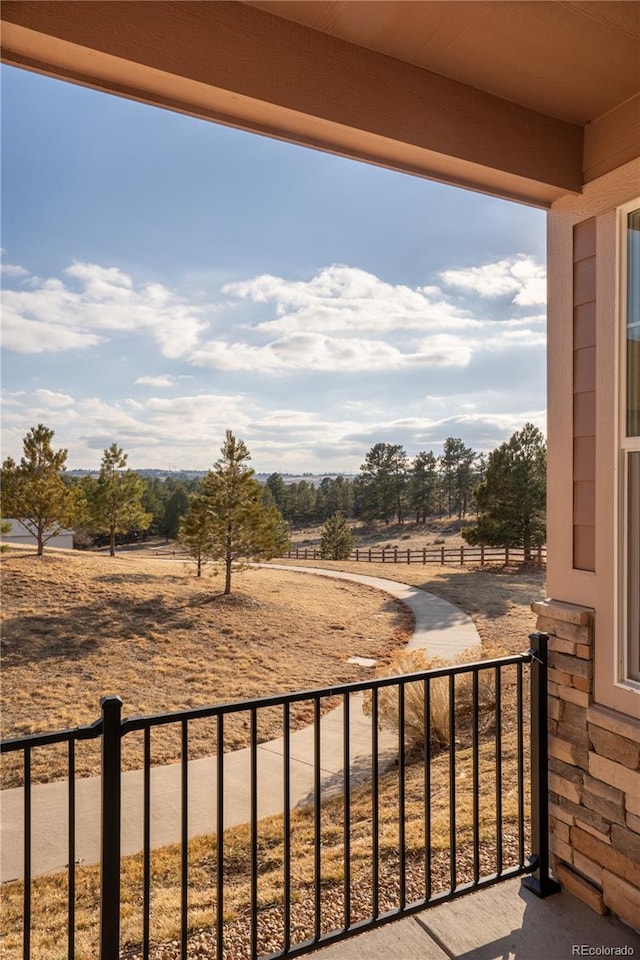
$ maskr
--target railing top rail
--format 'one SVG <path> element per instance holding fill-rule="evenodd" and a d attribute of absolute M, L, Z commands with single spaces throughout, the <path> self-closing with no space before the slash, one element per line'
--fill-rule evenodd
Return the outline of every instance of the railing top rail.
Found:
<path fill-rule="evenodd" d="M 0 753 L 9 752 L 21 749 L 38 747 L 50 744 L 68 742 L 74 740 L 85 740 L 98 738 L 102 734 L 103 720 L 99 718 L 91 724 L 72 728 L 66 730 L 32 734 L 23 737 L 4 740 L 0 742 Z"/>
<path fill-rule="evenodd" d="M 285 704 L 371 690 L 401 684 L 405 685 L 413 682 L 445 676 L 455 675 L 521 663 L 530 663 L 532 659 L 531 652 L 503 657 L 453 665 L 407 674 L 395 675 L 327 687 L 276 695 L 260 698 L 229 702 L 212 706 L 192 708 L 186 710 L 146 716 L 133 716 L 123 720 L 122 727 L 123 734 L 153 726 L 182 721 L 206 718 L 220 714 L 236 713 L 253 709 L 281 706 Z"/>
<path fill-rule="evenodd" d="M 274 707 L 299 702 L 382 688 L 389 686 L 408 683 L 506 666 L 521 663 L 530 663 L 533 655 L 529 652 L 520 654 L 440 667 L 422 671 L 373 679 L 258 698 L 229 702 L 184 710 L 141 716 L 134 716 L 124 719 L 121 726 L 122 734 L 184 720 L 192 720 L 260 708 Z M 4 753 L 74 740 L 85 740 L 100 737 L 103 731 L 103 719 L 99 718 L 91 724 L 62 731 L 32 734 L 24 737 L 0 741 L 0 753 Z"/>

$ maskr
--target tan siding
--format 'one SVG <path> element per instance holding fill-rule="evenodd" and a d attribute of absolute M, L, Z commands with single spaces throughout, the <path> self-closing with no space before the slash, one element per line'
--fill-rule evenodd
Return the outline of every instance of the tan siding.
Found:
<path fill-rule="evenodd" d="M 592 218 L 575 225 L 573 235 L 573 392 L 574 396 L 573 451 L 573 564 L 576 569 L 595 571 L 595 466 L 596 375 L 596 221 Z"/>
<path fill-rule="evenodd" d="M 576 436 L 574 439 L 574 464 L 576 477 L 580 478 L 579 482 L 595 483 L 596 474 L 595 469 L 595 438 L 592 436 Z"/>
<path fill-rule="evenodd" d="M 596 317 L 595 300 L 587 303 L 576 306 L 574 310 L 574 348 L 579 349 L 596 345 Z"/>

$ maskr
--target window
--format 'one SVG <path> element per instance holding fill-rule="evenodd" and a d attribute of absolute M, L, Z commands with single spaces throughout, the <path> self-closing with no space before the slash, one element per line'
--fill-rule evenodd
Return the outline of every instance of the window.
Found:
<path fill-rule="evenodd" d="M 620 610 L 619 679 L 640 689 L 640 199 L 621 208 L 621 238 L 620 251 L 622 287 L 620 301 L 621 325 L 620 384 L 621 388 L 620 445 L 621 488 L 620 533 Z"/>

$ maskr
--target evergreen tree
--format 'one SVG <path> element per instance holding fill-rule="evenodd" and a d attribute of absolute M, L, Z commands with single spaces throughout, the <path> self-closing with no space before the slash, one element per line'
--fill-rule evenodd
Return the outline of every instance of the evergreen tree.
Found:
<path fill-rule="evenodd" d="M 287 488 L 280 473 L 272 473 L 267 478 L 265 484 L 272 494 L 274 503 L 284 516 L 287 498 Z"/>
<path fill-rule="evenodd" d="M 473 466 L 476 456 L 475 452 L 459 438 L 445 438 L 443 453 L 440 459 L 441 469 L 441 479 L 446 497 L 449 517 L 456 511 L 459 519 L 466 515 L 473 488 L 474 471 Z"/>
<path fill-rule="evenodd" d="M 204 496 L 199 496 L 192 494 L 189 498 L 188 511 L 181 521 L 178 536 L 178 541 L 187 551 L 196 564 L 197 577 L 201 577 L 202 565 L 204 561 L 212 556 L 213 550 L 211 534 L 209 529 L 207 511 L 207 502 Z"/>
<path fill-rule="evenodd" d="M 354 547 L 354 539 L 350 528 L 342 513 L 336 512 L 325 522 L 321 536 L 320 546 L 321 558 L 335 560 L 348 559 Z"/>
<path fill-rule="evenodd" d="M 98 480 L 90 480 L 87 487 L 91 523 L 96 532 L 103 532 L 109 534 L 110 555 L 115 557 L 116 534 L 138 529 L 146 530 L 153 518 L 151 514 L 146 512 L 141 504 L 146 484 L 139 475 L 130 469 L 125 469 L 128 457 L 114 442 L 109 448 L 104 450 Z"/>
<path fill-rule="evenodd" d="M 542 434 L 533 424 L 526 424 L 522 430 L 513 434 L 511 438 L 489 454 L 486 465 L 484 482 L 477 489 L 478 522 L 474 527 L 464 531 L 463 536 L 469 543 L 523 548 L 525 562 L 530 561 L 532 548 L 542 545 L 546 537 L 545 515 L 546 497 L 546 445 Z"/>
<path fill-rule="evenodd" d="M 80 521 L 83 510 L 83 499 L 79 487 L 70 487 L 63 481 L 63 474 L 66 468 L 67 449 L 54 451 L 51 444 L 55 432 L 40 423 L 28 432 L 23 441 L 23 455 L 19 464 L 7 457 L 2 466 L 2 512 L 4 516 L 18 519 L 37 541 L 37 555 L 42 557 L 45 544 L 62 530 Z"/>
<path fill-rule="evenodd" d="M 162 534 L 169 540 L 177 538 L 182 520 L 190 509 L 190 497 L 187 486 L 184 481 L 171 481 L 167 490 L 168 494 L 164 506 L 162 525 Z"/>
<path fill-rule="evenodd" d="M 402 446 L 385 443 L 377 443 L 369 451 L 360 469 L 360 501 L 359 506 L 362 517 L 369 520 L 380 519 L 387 523 L 396 515 L 399 524 L 404 522 L 405 493 L 408 475 L 407 454 Z"/>
<path fill-rule="evenodd" d="M 427 452 L 423 451 L 418 453 L 411 468 L 409 486 L 411 507 L 415 513 L 417 523 L 425 524 L 427 517 L 435 513 L 436 499 L 439 481 L 437 459 L 432 451 Z"/>
<path fill-rule="evenodd" d="M 227 429 L 225 441 L 221 449 L 222 456 L 207 475 L 202 484 L 203 496 L 206 506 L 206 525 L 211 538 L 211 556 L 215 559 L 223 559 L 225 566 L 225 596 L 231 592 L 231 580 L 233 563 L 239 559 L 260 558 L 269 558 L 287 549 L 289 539 L 287 526 L 277 508 L 263 506 L 261 498 L 261 487 L 247 463 L 251 457 L 244 442 L 236 439 L 231 431 Z"/>

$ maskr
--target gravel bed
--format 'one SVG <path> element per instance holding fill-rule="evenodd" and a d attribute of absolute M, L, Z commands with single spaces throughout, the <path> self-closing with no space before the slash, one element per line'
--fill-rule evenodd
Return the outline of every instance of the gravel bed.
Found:
<path fill-rule="evenodd" d="M 258 956 L 264 956 L 281 951 L 284 939 L 284 922 L 282 905 L 274 905 L 260 911 L 258 918 Z M 248 913 L 224 925 L 224 960 L 247 960 L 251 955 L 251 925 Z M 291 944 L 299 944 L 313 938 L 315 922 L 315 900 L 311 894 L 291 904 Z M 387 857 L 380 861 L 379 907 L 380 913 L 397 908 L 399 896 L 399 862 L 397 857 Z M 343 888 L 340 883 L 322 889 L 322 934 L 344 928 Z M 372 913 L 372 889 L 370 876 L 366 873 L 351 882 L 351 922 L 369 918 Z M 425 897 L 425 876 L 423 859 L 412 856 L 406 860 L 406 903 L 415 902 Z M 187 944 L 187 958 L 216 959 L 216 932 L 208 928 L 191 932 Z M 450 886 L 450 862 L 448 853 L 438 853 L 432 860 L 432 895 L 448 890 Z M 462 884 L 473 879 L 473 852 L 470 844 L 456 851 L 458 884 Z M 150 960 L 181 960 L 181 944 L 177 939 L 151 947 Z M 518 863 L 518 839 L 515 833 L 505 831 L 503 838 L 503 864 L 505 869 Z M 485 843 L 480 846 L 480 877 L 496 872 L 495 845 Z M 121 952 L 122 960 L 143 960 L 140 945 L 126 948 Z"/>

